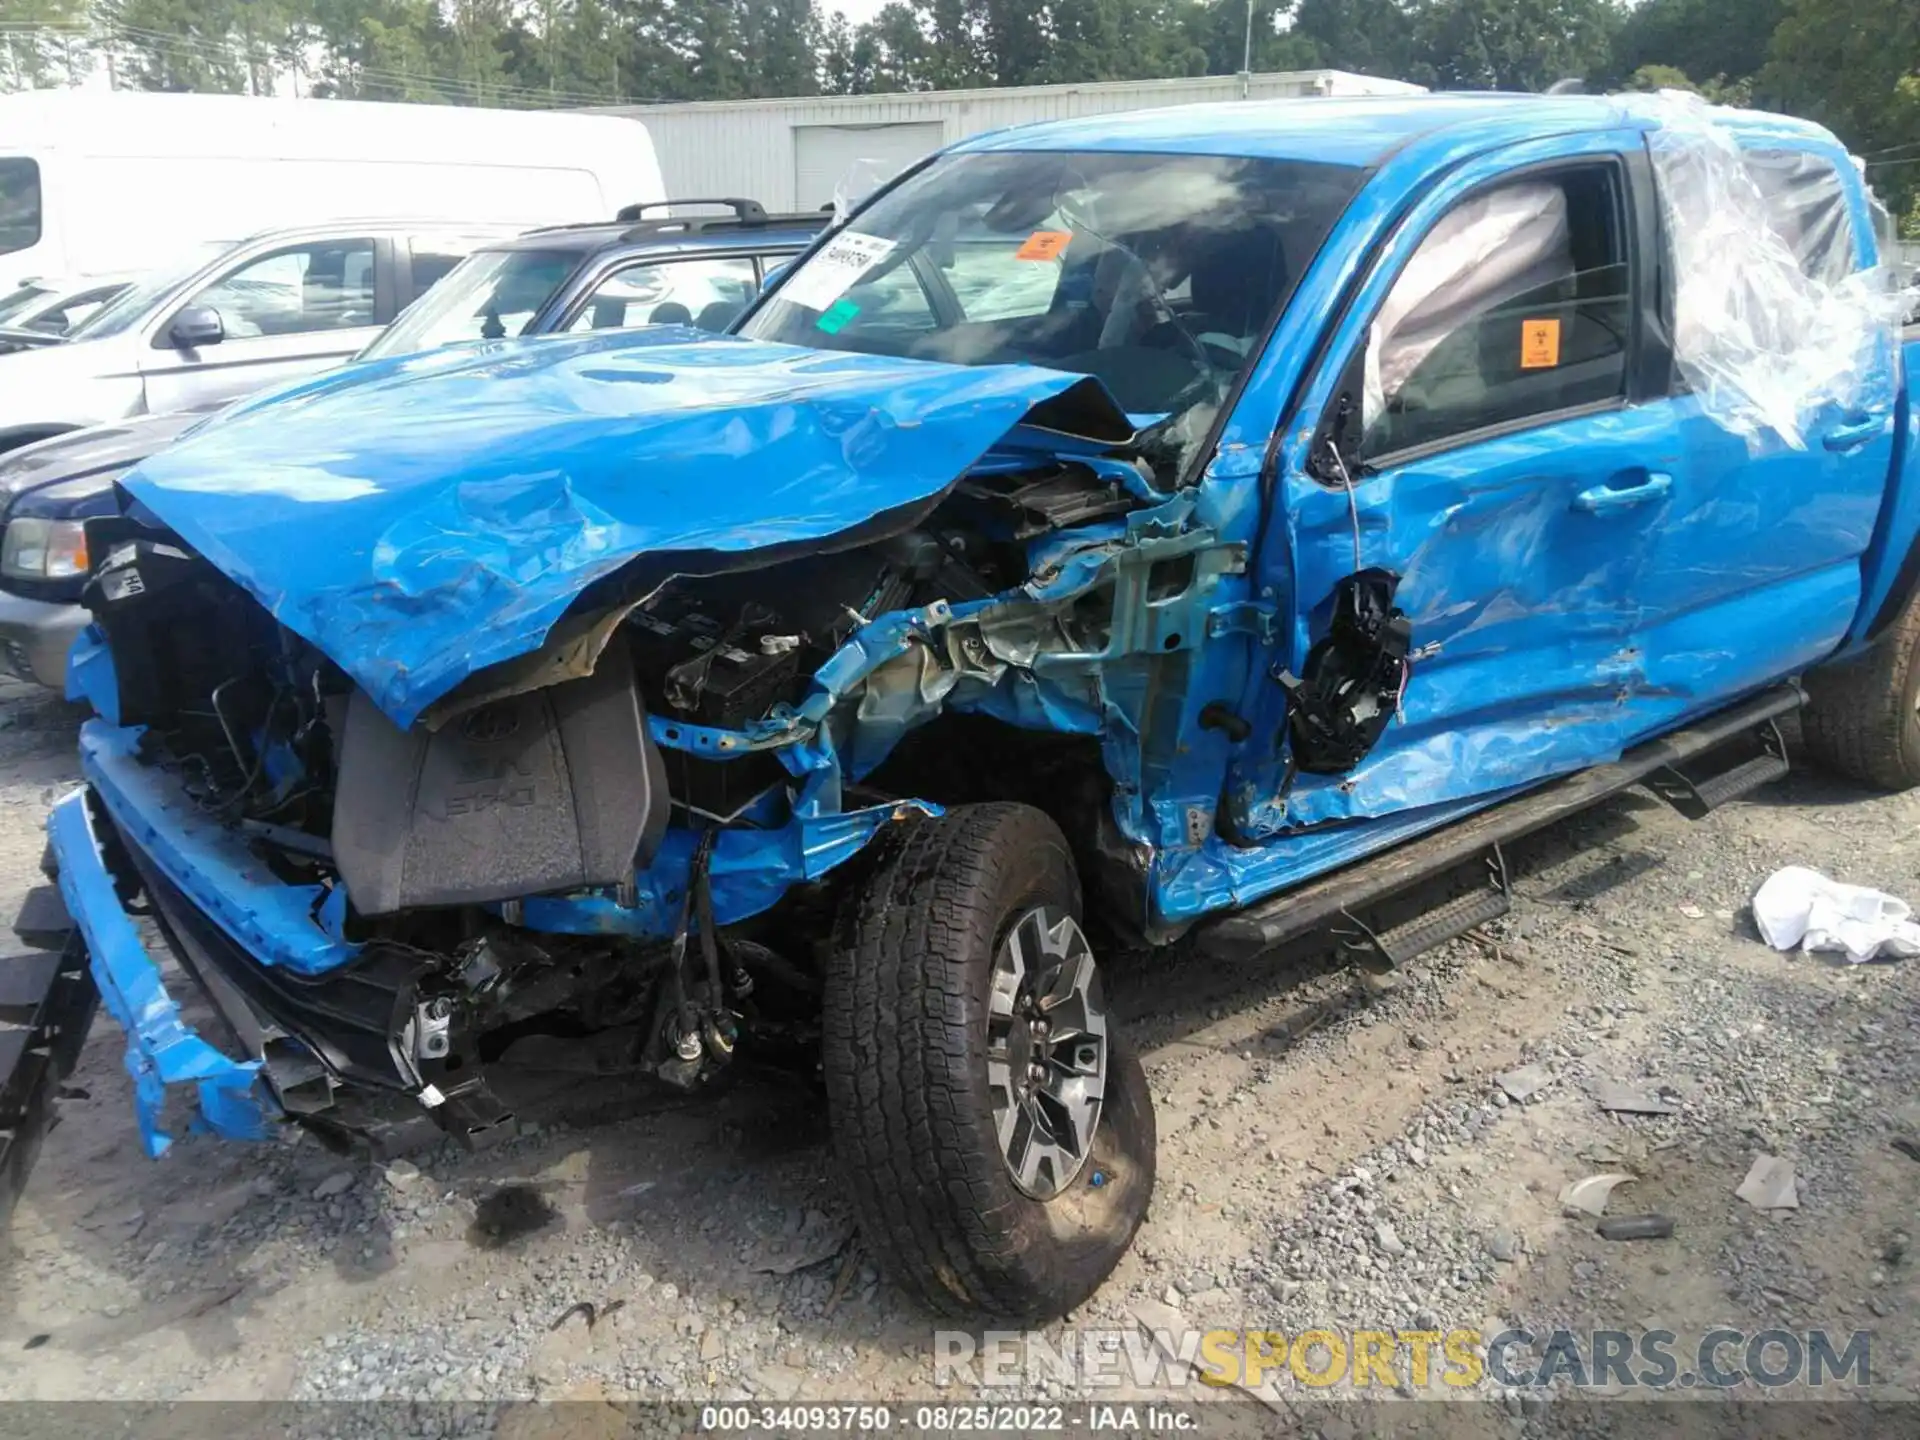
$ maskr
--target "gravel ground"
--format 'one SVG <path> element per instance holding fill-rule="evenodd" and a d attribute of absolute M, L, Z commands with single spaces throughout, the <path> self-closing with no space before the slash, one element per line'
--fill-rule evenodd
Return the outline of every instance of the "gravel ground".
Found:
<path fill-rule="evenodd" d="M 1920 1287 L 1911 1255 L 1920 1166 L 1889 1142 L 1920 1135 L 1920 961 L 1852 967 L 1772 952 L 1759 942 L 1745 904 L 1760 878 L 1789 862 L 1920 898 L 1920 797 L 1872 797 L 1808 769 L 1693 826 L 1638 791 L 1514 848 L 1515 914 L 1375 984 L 1308 950 L 1235 967 L 1165 955 L 1116 959 L 1109 985 L 1148 1066 L 1160 1121 L 1160 1190 L 1136 1248 L 1071 1325 L 1446 1328 L 1552 1327 L 1870 1329 L 1876 1394 L 1915 1395 Z M 0 1326 L 0 1398 L 924 1398 L 937 1393 L 932 1324 L 878 1280 L 829 1176 L 823 1123 L 810 1096 L 745 1076 L 719 1099 L 673 1106 L 621 1098 L 625 1118 L 586 1127 L 558 1119 L 480 1155 L 438 1146 L 383 1167 L 341 1159 L 302 1137 L 247 1148 L 187 1135 L 157 1164 L 140 1155 L 114 1026 L 98 1024 L 15 1220 Z M 70 709 L 13 689 L 0 694 L 0 896 L 10 908 L 35 877 L 44 804 L 73 780 Z M 1675 1221 L 1671 1239 L 1611 1244 L 1560 1211 L 1564 1183 L 1604 1169 L 1632 1172 L 1609 1213 L 1661 1212 Z M 1592 1393 L 1574 1405 L 1508 1394 L 1487 1434 L 1606 1429 L 1610 1409 Z M 1733 1193 L 1758 1154 L 1793 1161 L 1800 1208 L 1761 1213 Z M 1593 1099 L 1601 1080 L 1665 1088 L 1673 1115 L 1608 1116 Z M 1525 1066 L 1539 1087 L 1518 1103 L 1495 1080 Z"/>

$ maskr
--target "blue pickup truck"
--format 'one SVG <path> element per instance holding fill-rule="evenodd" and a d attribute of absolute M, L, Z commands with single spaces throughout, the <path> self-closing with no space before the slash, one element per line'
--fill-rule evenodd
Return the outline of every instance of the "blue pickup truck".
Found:
<path fill-rule="evenodd" d="M 50 815 L 52 875 L 23 929 L 51 945 L 44 1015 L 66 1018 L 37 1073 L 58 1073 L 97 993 L 122 1027 L 148 1151 L 169 1145 L 168 1087 L 186 1088 L 192 1124 L 242 1138 L 288 1123 L 375 1143 L 383 1104 L 481 1144 L 514 1124 L 489 1076 L 527 1035 L 561 1036 L 613 1072 L 692 1090 L 750 1050 L 816 1074 L 863 1233 L 898 1282 L 940 1310 L 1032 1320 L 1066 1311 L 1099 1285 L 1142 1223 L 1155 1175 L 1151 1097 L 1102 995 L 1101 955 L 1179 941 L 1196 967 L 1327 929 L 1358 963 L 1387 968 L 1506 909 L 1504 842 L 1637 782 L 1696 817 L 1786 771 L 1778 720 L 1797 710 L 1816 758 L 1877 787 L 1920 782 L 1920 430 L 1907 381 L 1920 357 L 1879 256 L 1885 221 L 1842 146 L 1813 124 L 1669 99 L 1475 95 L 1206 106 L 1032 126 L 964 141 L 906 173 L 813 244 L 723 337 L 674 328 L 524 341 L 361 364 L 242 405 L 122 478 L 120 514 L 88 521 L 90 623 L 70 661 L 86 783 Z M 127 908 L 137 902 L 224 1021 L 217 1037 L 187 1026 Z"/>

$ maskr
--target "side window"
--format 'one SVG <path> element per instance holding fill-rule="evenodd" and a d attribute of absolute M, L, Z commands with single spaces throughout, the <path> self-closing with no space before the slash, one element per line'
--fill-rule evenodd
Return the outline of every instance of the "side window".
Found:
<path fill-rule="evenodd" d="M 1761 192 L 1769 225 L 1797 258 L 1804 275 L 1821 282 L 1838 283 L 1855 270 L 1854 232 L 1845 185 L 1831 161 L 1823 156 L 1800 151 L 1778 150 L 1751 150 L 1742 155 L 1748 172 Z"/>
<path fill-rule="evenodd" d="M 47 334 L 64 335 L 88 318 L 125 289 L 125 285 L 113 285 L 81 292 L 69 297 L 58 306 L 43 312 L 29 323 L 27 328 Z"/>
<path fill-rule="evenodd" d="M 1528 418 L 1625 395 L 1631 308 L 1627 232 L 1618 171 L 1598 164 L 1507 184 L 1466 199 L 1436 224 L 1404 267 L 1371 326 L 1365 357 L 1363 454 L 1375 457 Z"/>
<path fill-rule="evenodd" d="M 253 260 L 200 291 L 187 304 L 219 311 L 227 338 L 252 338 L 360 328 L 375 325 L 375 248 L 373 240 L 357 239 L 314 243 L 281 250 Z"/>
<path fill-rule="evenodd" d="M 715 333 L 724 330 L 741 314 L 757 292 L 758 280 L 754 260 L 748 256 L 641 263 L 616 271 L 598 283 L 568 328 L 574 332 L 621 329 L 662 324 L 692 325 Z"/>

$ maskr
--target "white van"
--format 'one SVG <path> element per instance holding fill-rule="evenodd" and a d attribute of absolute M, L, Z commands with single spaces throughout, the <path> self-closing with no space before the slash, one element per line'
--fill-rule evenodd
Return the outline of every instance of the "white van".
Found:
<path fill-rule="evenodd" d="M 32 277 L 147 269 L 196 243 L 240 237 L 267 228 L 382 216 L 440 218 L 520 227 L 605 218 L 626 205 L 665 199 L 651 137 L 638 121 L 609 116 L 516 112 L 428 105 L 203 95 L 51 90 L 0 95 L 0 293 Z"/>

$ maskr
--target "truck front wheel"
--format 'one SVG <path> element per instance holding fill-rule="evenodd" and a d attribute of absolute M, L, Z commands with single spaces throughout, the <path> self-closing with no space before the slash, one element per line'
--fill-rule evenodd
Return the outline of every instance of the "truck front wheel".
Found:
<path fill-rule="evenodd" d="M 842 907 L 826 982 L 823 1055 L 835 1152 L 868 1243 L 892 1279 L 931 1308 L 949 1314 L 1035 1322 L 1058 1316 L 1086 1299 L 1114 1268 L 1145 1217 L 1154 1179 L 1155 1132 L 1144 1072 L 1117 1038 L 1106 1011 L 1096 959 L 1080 927 L 1080 889 L 1065 838 L 1045 814 L 1020 804 L 967 806 L 899 829 Z"/>
<path fill-rule="evenodd" d="M 1920 784 L 1920 593 L 1909 599 L 1895 624 L 1864 654 L 1809 672 L 1804 679 L 1809 701 L 1801 719 L 1806 746 L 1814 760 L 1847 777 L 1884 790 L 1903 790 Z"/>

